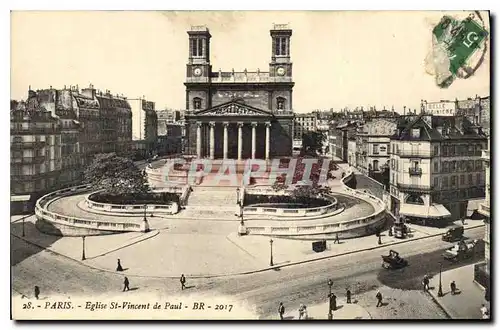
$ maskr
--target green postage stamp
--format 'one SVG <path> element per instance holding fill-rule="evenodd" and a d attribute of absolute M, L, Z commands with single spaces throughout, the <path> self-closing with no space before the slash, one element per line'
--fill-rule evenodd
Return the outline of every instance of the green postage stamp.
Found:
<path fill-rule="evenodd" d="M 436 77 L 436 81 L 437 85 L 443 88 L 450 86 L 457 77 L 466 79 L 473 75 L 482 63 L 487 49 L 487 41 L 488 33 L 483 23 L 483 20 L 479 12 L 475 12 L 468 15 L 465 19 L 461 20 L 455 18 L 447 15 L 443 16 L 439 23 L 432 29 L 433 47 L 433 61 Z"/>

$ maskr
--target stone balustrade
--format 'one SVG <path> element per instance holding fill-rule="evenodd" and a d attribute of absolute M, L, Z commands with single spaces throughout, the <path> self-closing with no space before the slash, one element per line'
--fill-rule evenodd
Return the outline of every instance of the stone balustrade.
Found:
<path fill-rule="evenodd" d="M 127 222 L 113 222 L 102 220 L 84 219 L 60 214 L 46 210 L 45 206 L 52 200 L 59 197 L 77 194 L 89 191 L 92 187 L 89 185 L 82 185 L 74 187 L 58 190 L 43 196 L 37 200 L 35 208 L 35 213 L 38 219 L 46 221 L 50 223 L 85 229 L 116 232 L 131 231 L 144 231 L 143 225 Z"/>
<path fill-rule="evenodd" d="M 373 205 L 376 211 L 372 214 L 368 216 L 356 218 L 351 220 L 328 224 L 309 226 L 281 226 L 277 227 L 267 226 L 246 226 L 247 234 L 259 235 L 282 236 L 317 235 L 333 234 L 351 231 L 358 231 L 364 227 L 374 227 L 385 220 L 386 214 L 386 207 L 384 202 L 370 194 L 347 187 L 344 183 L 351 179 L 354 174 L 349 171 L 341 180 L 344 190 L 349 194 L 358 198 L 366 201 Z M 273 189 L 255 188 L 250 191 L 261 194 L 267 194 Z M 299 215 L 295 214 L 293 216 L 297 217 Z M 330 205 L 325 207 L 331 207 Z"/>

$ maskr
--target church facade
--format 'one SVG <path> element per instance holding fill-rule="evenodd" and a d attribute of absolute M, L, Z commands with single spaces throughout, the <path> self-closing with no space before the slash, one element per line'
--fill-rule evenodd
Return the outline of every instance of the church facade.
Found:
<path fill-rule="evenodd" d="M 188 31 L 189 41 L 189 57 L 186 74 L 186 113 L 185 117 L 186 131 L 186 153 L 202 158 L 219 159 L 266 159 L 292 156 L 292 151 L 294 114 L 293 113 L 292 92 L 294 84 L 292 77 L 292 63 L 290 57 L 290 39 L 293 31 L 286 25 L 274 25 L 270 33 L 272 41 L 272 54 L 268 71 L 252 71 L 234 72 L 212 71 L 210 60 L 210 31 L 205 27 L 193 27 Z"/>

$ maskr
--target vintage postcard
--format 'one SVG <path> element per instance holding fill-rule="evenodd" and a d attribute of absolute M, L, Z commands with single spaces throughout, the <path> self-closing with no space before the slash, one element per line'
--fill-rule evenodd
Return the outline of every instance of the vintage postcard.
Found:
<path fill-rule="evenodd" d="M 10 177 L 11 319 L 20 320 L 271 320 L 277 321 L 443 319 L 490 320 L 490 307 L 490 15 L 489 11 L 11 11 Z"/>

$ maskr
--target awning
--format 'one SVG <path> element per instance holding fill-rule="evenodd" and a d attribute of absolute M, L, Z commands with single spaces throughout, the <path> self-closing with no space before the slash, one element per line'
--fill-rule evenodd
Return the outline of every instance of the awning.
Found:
<path fill-rule="evenodd" d="M 11 195 L 11 202 L 16 202 L 29 201 L 31 197 L 30 195 Z"/>
<path fill-rule="evenodd" d="M 450 212 L 441 204 L 434 204 L 430 206 L 419 205 L 407 204 L 401 204 L 399 213 L 402 215 L 414 217 L 425 218 L 443 218 L 451 216 Z"/>

